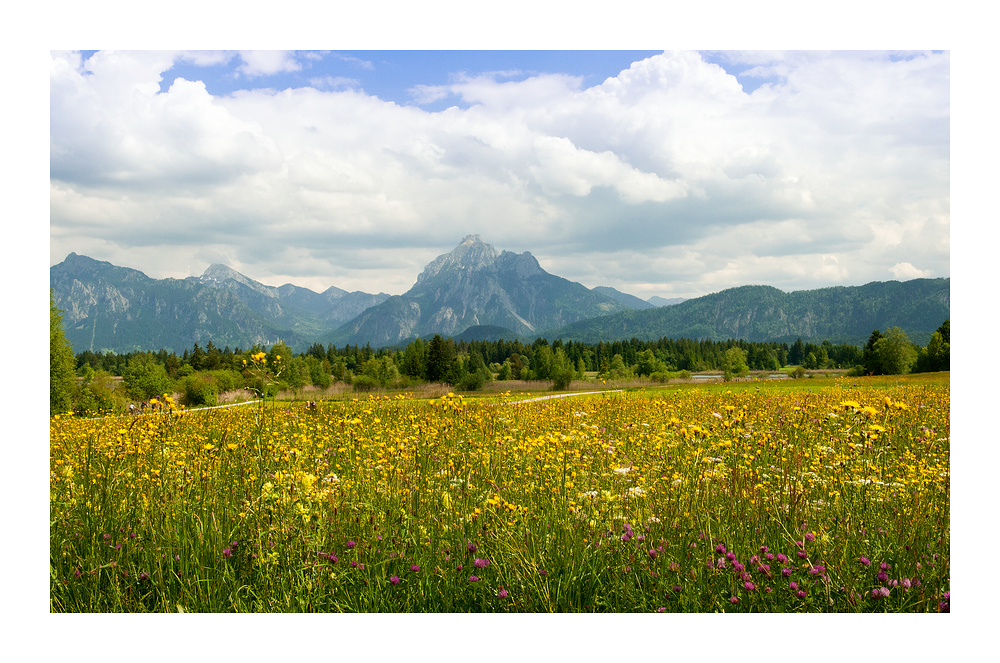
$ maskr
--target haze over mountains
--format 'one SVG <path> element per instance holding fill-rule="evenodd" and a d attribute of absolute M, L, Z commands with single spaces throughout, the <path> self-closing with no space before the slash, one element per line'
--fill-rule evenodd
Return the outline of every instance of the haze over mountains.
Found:
<path fill-rule="evenodd" d="M 766 286 L 745 286 L 686 301 L 652 298 L 648 302 L 607 287 L 589 288 L 546 272 L 530 253 L 499 252 L 477 235 L 469 235 L 453 251 L 441 255 L 425 267 L 410 290 L 399 296 L 344 291 L 334 286 L 321 293 L 289 284 L 277 287 L 263 285 L 223 265 L 211 265 L 201 277 L 157 280 L 135 270 L 71 253 L 65 261 L 50 268 L 50 283 L 74 351 L 184 350 L 211 342 L 218 347 L 270 346 L 280 339 L 299 351 L 312 344 L 401 346 L 414 337 L 451 336 L 474 339 L 547 337 L 595 342 L 622 339 L 695 338 L 793 341 L 797 339 L 862 344 L 873 329 L 900 326 L 919 344 L 950 315 L 950 279 L 923 279 L 788 293 Z"/>

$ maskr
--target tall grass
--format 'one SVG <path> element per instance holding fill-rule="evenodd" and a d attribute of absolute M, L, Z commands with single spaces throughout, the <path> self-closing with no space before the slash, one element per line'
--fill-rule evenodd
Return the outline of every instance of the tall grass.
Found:
<path fill-rule="evenodd" d="M 53 418 L 50 425 L 51 611 L 356 612 L 633 612 L 637 611 L 936 612 L 949 609 L 950 486 L 949 391 L 947 383 L 855 379 L 808 390 L 782 385 L 711 386 L 561 399 L 514 405 L 509 393 L 470 401 L 451 394 L 430 401 L 404 397 L 371 397 L 322 403 L 318 411 L 270 403 L 221 410 L 94 421 Z"/>

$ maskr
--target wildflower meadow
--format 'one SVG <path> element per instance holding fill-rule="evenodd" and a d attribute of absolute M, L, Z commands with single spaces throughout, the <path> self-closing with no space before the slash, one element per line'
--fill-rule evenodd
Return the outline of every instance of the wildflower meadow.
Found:
<path fill-rule="evenodd" d="M 309 404 L 265 400 L 223 409 L 181 410 L 166 396 L 146 415 L 92 419 L 58 415 L 50 419 L 50 612 L 741 612 L 938 613 L 950 610 L 950 413 L 948 373 L 919 376 L 667 386 L 539 400 L 508 392 L 474 398 L 452 393 L 433 399 L 404 394 L 372 395 Z"/>

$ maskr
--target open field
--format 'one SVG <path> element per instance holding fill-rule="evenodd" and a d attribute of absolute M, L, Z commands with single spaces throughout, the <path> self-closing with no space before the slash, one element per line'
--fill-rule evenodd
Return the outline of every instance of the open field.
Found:
<path fill-rule="evenodd" d="M 307 412 L 301 404 L 270 402 L 223 409 L 91 421 L 56 417 L 50 420 L 50 611 L 353 612 L 938 612 L 950 609 L 950 386 L 947 374 L 668 385 L 511 405 L 549 392 L 434 396 L 341 396 Z"/>

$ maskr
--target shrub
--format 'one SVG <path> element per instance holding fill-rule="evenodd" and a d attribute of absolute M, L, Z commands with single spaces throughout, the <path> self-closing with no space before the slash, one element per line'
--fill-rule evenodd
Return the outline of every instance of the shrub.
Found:
<path fill-rule="evenodd" d="M 354 377 L 352 383 L 354 391 L 371 391 L 381 386 L 380 382 L 377 378 L 367 375 L 362 374 Z"/>
<path fill-rule="evenodd" d="M 216 405 L 218 400 L 219 387 L 214 376 L 204 373 L 198 373 L 184 378 L 180 381 L 181 393 L 181 402 L 187 406 L 197 406 L 202 405 L 209 406 Z"/>
<path fill-rule="evenodd" d="M 469 391 L 475 391 L 481 389 L 485 383 L 486 379 L 484 373 L 480 371 L 475 371 L 466 374 L 462 377 L 457 386 L 460 390 Z"/>
<path fill-rule="evenodd" d="M 564 390 L 568 388 L 572 380 L 575 376 L 575 371 L 570 368 L 563 368 L 556 371 L 553 377 L 554 381 L 553 390 Z"/>

